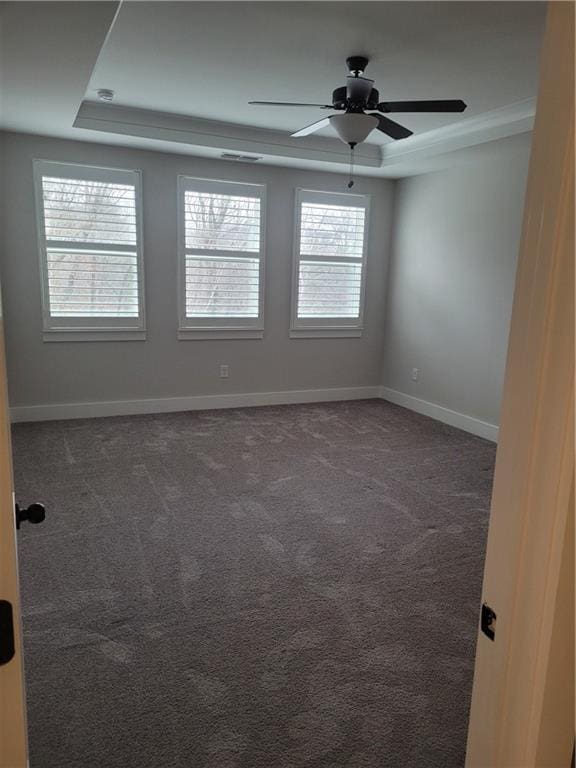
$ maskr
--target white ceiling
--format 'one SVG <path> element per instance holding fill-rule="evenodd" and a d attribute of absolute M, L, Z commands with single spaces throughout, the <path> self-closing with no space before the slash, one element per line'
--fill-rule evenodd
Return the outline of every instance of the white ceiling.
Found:
<path fill-rule="evenodd" d="M 73 132 L 72 125 L 101 48 L 115 16 L 118 2 L 0 2 L 0 129 L 68 136 Z"/>
<path fill-rule="evenodd" d="M 328 128 L 320 137 L 292 140 L 288 133 L 326 115 L 322 110 L 250 107 L 249 99 L 330 102 L 332 89 L 345 83 L 345 57 L 356 53 L 371 57 L 366 75 L 374 79 L 382 100 L 441 98 L 462 98 L 470 105 L 464 115 L 395 116 L 417 135 L 397 143 L 375 131 L 370 138 L 377 146 L 364 146 L 359 155 L 359 173 L 396 177 L 426 170 L 425 145 L 433 146 L 436 155 L 446 151 L 451 136 L 453 149 L 528 130 L 537 88 L 538 57 L 545 16 L 544 2 L 434 2 L 238 2 L 123 2 L 118 9 L 117 2 L 0 2 L 0 128 L 64 137 L 218 157 L 221 151 L 241 148 L 261 155 L 264 162 L 344 171 L 346 149 Z M 116 91 L 115 105 L 94 104 L 99 87 Z"/>
<path fill-rule="evenodd" d="M 327 115 L 315 108 L 266 108 L 247 105 L 249 100 L 299 101 L 331 104 L 332 89 L 345 83 L 347 57 L 357 53 L 371 58 L 366 75 L 374 79 L 382 100 L 463 98 L 468 104 L 467 117 L 535 96 L 544 7 L 540 2 L 128 2 L 123 4 L 92 76 L 86 98 L 95 100 L 98 87 L 116 90 L 118 104 L 266 128 L 293 131 Z M 413 131 L 422 132 L 461 119 L 461 115 L 396 116 Z M 391 140 L 376 130 L 368 139 L 381 144 Z M 324 135 L 335 135 L 329 127 Z"/>

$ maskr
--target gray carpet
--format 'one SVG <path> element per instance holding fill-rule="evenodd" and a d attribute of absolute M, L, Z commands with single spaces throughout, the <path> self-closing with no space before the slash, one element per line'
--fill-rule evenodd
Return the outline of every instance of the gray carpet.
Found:
<path fill-rule="evenodd" d="M 490 443 L 380 400 L 15 425 L 13 453 L 19 502 L 45 501 L 49 519 L 41 526 L 24 525 L 19 534 L 32 768 L 463 768 L 477 621 L 495 446 Z"/>

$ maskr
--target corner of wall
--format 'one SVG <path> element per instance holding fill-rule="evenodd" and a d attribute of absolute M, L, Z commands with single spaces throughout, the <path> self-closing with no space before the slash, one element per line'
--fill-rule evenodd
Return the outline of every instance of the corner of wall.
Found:
<path fill-rule="evenodd" d="M 383 294 L 384 310 L 384 322 L 382 342 L 379 359 L 379 382 L 381 387 L 385 385 L 384 377 L 386 342 L 386 330 L 388 326 L 388 320 L 390 308 L 390 298 L 392 294 L 391 285 L 393 278 L 393 264 L 395 256 L 395 240 L 397 221 L 397 215 L 398 197 L 401 179 L 389 179 L 392 183 L 392 196 L 390 216 L 391 223 L 386 248 L 388 255 L 388 259 L 384 276 L 384 290 Z"/>
<path fill-rule="evenodd" d="M 488 438 L 496 440 L 501 386 L 504 373 L 530 147 L 529 139 L 523 135 L 487 143 L 464 155 L 454 153 L 454 164 L 395 181 L 392 225 L 390 235 L 384 323 L 381 356 L 381 386 L 383 398 Z M 414 380 L 412 370 L 420 370 Z"/>

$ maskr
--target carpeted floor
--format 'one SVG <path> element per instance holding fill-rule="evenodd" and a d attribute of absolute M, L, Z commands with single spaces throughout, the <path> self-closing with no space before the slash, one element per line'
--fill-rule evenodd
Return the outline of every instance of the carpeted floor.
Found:
<path fill-rule="evenodd" d="M 463 768 L 476 632 L 495 445 L 380 400 L 15 425 L 14 458 L 18 501 L 45 501 L 49 516 L 43 526 L 24 525 L 19 533 L 32 768 Z"/>

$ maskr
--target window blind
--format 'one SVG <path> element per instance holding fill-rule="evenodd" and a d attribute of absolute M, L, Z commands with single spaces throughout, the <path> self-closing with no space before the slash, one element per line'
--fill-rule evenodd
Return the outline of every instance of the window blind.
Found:
<path fill-rule="evenodd" d="M 183 178 L 181 199 L 183 207 L 183 284 L 181 329 L 208 328 L 255 328 L 261 320 L 262 225 L 262 202 L 263 188 L 258 185 L 238 185 L 232 182 L 213 182 Z"/>
<path fill-rule="evenodd" d="M 360 305 L 361 279 L 362 264 L 340 264 L 312 261 L 300 261 L 299 270 L 298 293 L 298 318 L 329 318 L 333 317 L 358 318 Z"/>
<path fill-rule="evenodd" d="M 47 251 L 47 259 L 50 311 L 52 317 L 138 317 L 139 310 L 136 254 L 90 251 L 55 248 L 49 247 Z"/>
<path fill-rule="evenodd" d="M 36 180 L 40 217 L 45 331 L 80 330 L 143 330 L 143 312 L 141 262 L 141 248 L 139 240 L 139 173 L 132 171 L 37 161 Z"/>
<path fill-rule="evenodd" d="M 361 326 L 365 252 L 365 235 L 367 216 L 367 200 L 364 196 L 346 195 L 299 190 L 297 201 L 298 210 L 296 240 L 295 294 L 293 316 L 293 329 L 304 328 L 324 328 L 336 330 L 340 326 L 347 328 Z"/>
<path fill-rule="evenodd" d="M 187 254 L 186 263 L 186 317 L 257 317 L 259 310 L 259 268 L 258 259 L 234 259 L 222 256 L 212 259 L 200 258 Z"/>
<path fill-rule="evenodd" d="M 302 202 L 301 209 L 300 256 L 334 256 L 361 259 L 363 255 L 365 210 L 361 208 L 323 204 Z"/>

